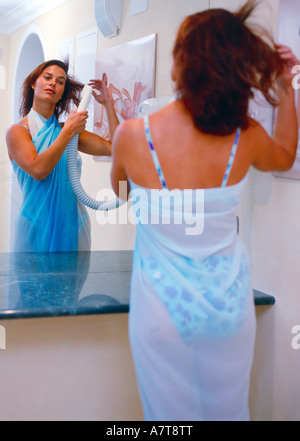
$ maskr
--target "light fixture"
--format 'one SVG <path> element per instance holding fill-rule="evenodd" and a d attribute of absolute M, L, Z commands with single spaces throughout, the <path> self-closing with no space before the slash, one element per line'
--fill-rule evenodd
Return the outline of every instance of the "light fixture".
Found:
<path fill-rule="evenodd" d="M 110 37 L 116 35 L 117 31 L 120 27 L 121 23 L 122 9 L 122 0 L 95 0 L 95 17 L 99 28 L 102 34 L 106 37 Z"/>

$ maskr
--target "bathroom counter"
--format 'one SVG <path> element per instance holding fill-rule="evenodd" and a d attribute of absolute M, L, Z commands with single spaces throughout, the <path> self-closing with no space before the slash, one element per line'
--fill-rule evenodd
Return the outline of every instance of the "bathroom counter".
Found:
<path fill-rule="evenodd" d="M 129 313 L 129 296 L 132 261 L 132 251 L 94 251 L 92 252 L 33 253 L 0 253 L 0 320 L 51 317 L 107 314 L 116 313 Z M 274 297 L 254 290 L 254 300 L 256 305 L 271 305 L 275 303 Z"/>
<path fill-rule="evenodd" d="M 0 254 L 0 396 L 6 398 L 0 401 L 0 421 L 143 421 L 143 415 L 130 348 L 128 333 L 128 308 L 132 253 L 122 252 L 51 253 L 20 253 Z"/>
<path fill-rule="evenodd" d="M 132 259 L 132 251 L 69 253 L 16 253 L 0 254 L 0 396 L 6 398 L 0 401 L 0 421 L 143 421 L 143 414 L 131 352 L 128 331 L 129 296 Z M 273 298 L 254 291 L 256 305 L 275 303 Z"/>

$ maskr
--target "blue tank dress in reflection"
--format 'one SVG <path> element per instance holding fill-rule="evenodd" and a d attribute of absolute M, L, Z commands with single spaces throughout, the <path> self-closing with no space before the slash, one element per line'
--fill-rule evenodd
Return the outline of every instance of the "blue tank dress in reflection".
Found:
<path fill-rule="evenodd" d="M 255 338 L 255 323 L 254 304 L 250 282 L 250 265 L 246 250 L 237 233 L 236 213 L 246 179 L 233 186 L 226 185 L 234 159 L 240 133 L 238 129 L 221 188 L 193 190 L 168 190 L 151 137 L 148 118 L 145 122 L 146 135 L 161 183 L 160 197 L 155 196 L 155 190 L 143 188 L 130 180 L 132 205 L 136 226 L 136 239 L 131 288 L 130 311 L 130 341 L 146 420 L 174 421 L 209 420 L 249 420 L 248 401 L 249 385 Z M 197 229 L 192 233 L 190 220 L 203 216 L 203 229 Z M 197 192 L 203 195 L 203 206 L 197 198 Z"/>
<path fill-rule="evenodd" d="M 72 190 L 67 171 L 67 155 L 65 151 L 53 171 L 43 180 L 37 181 L 28 174 L 12 159 L 12 165 L 22 192 L 22 203 L 16 219 L 13 252 L 44 252 L 77 251 L 80 247 L 84 250 L 90 249 L 90 221 L 85 208 L 79 205 L 76 196 Z M 39 155 L 55 141 L 61 130 L 61 126 L 54 115 L 48 120 L 43 119 L 41 127 L 33 137 L 32 141 Z M 39 123 L 42 117 L 33 111 L 33 116 Z"/>

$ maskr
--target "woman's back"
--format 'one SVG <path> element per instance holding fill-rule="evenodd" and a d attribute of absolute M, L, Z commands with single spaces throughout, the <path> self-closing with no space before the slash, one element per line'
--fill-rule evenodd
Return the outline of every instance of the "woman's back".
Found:
<path fill-rule="evenodd" d="M 235 138 L 236 132 L 225 137 L 205 134 L 195 128 L 191 117 L 180 102 L 176 101 L 170 105 L 149 117 L 150 129 L 154 146 L 164 173 L 168 189 L 216 188 L 221 186 Z M 128 128 L 128 135 L 123 134 L 132 138 L 132 146 L 134 145 L 134 152 L 126 157 L 126 170 L 131 180 L 142 187 L 151 188 L 162 188 L 153 162 L 145 134 L 143 120 L 133 120 Z M 228 180 L 228 185 L 236 184 L 244 178 L 251 164 L 251 148 L 247 147 L 247 133 L 242 132 L 239 142 L 233 167 Z M 128 146 L 131 140 L 127 138 Z"/>

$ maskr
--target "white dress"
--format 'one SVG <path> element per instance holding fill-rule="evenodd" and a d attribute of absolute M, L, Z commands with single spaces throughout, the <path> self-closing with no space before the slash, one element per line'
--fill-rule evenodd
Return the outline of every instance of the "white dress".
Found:
<path fill-rule="evenodd" d="M 223 182 L 222 187 L 202 190 L 168 190 L 152 142 L 147 117 L 145 123 L 147 137 L 162 184 L 163 190 L 152 190 L 140 187 L 131 181 L 131 195 L 137 231 L 132 278 L 129 321 L 130 339 L 145 419 L 151 421 L 228 421 L 249 420 L 248 400 L 250 376 L 253 358 L 256 326 L 254 306 L 250 280 L 250 267 L 246 250 L 237 233 L 236 212 L 246 178 L 234 186 L 226 186 L 239 138 L 237 134 Z"/>

